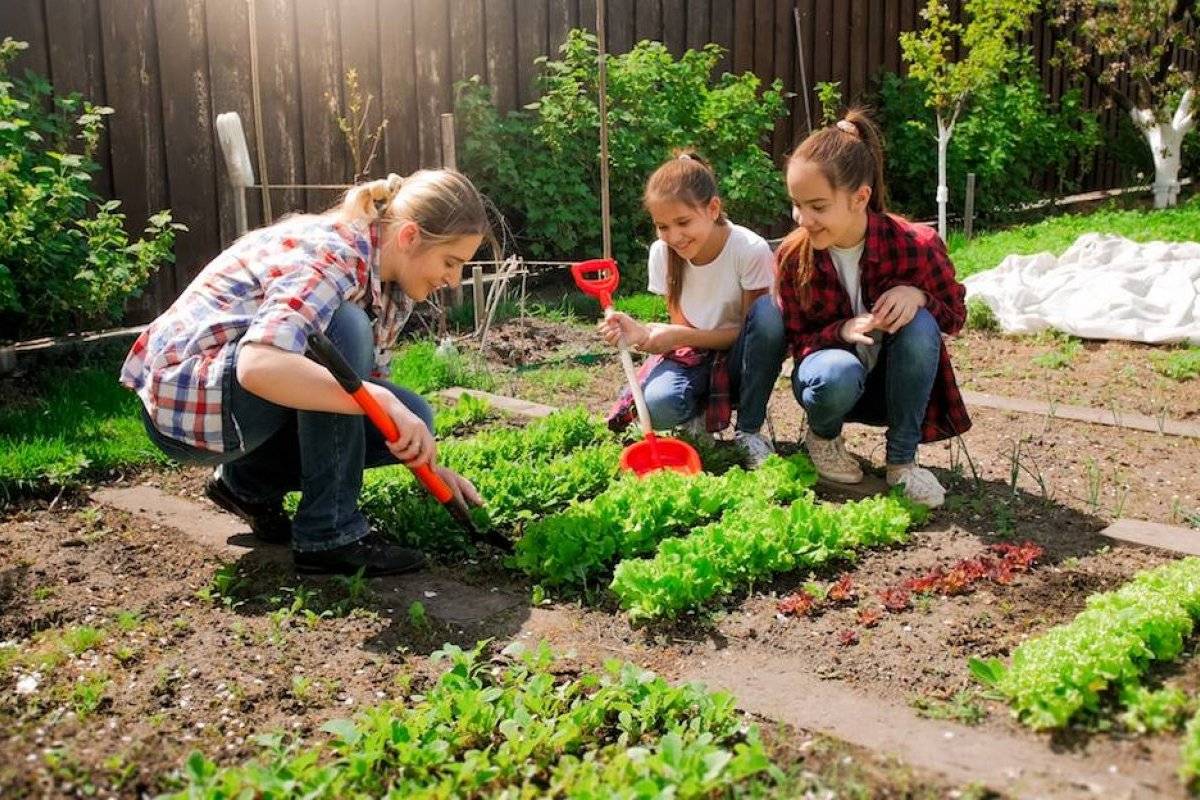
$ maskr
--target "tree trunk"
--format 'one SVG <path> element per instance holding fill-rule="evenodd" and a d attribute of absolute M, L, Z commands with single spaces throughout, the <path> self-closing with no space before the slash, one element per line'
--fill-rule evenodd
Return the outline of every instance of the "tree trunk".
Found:
<path fill-rule="evenodd" d="M 953 129 L 953 123 L 946 124 L 939 113 L 937 120 L 938 130 L 938 184 L 936 197 L 938 209 L 938 232 L 943 241 L 947 241 L 947 209 L 949 194 L 947 175 L 947 160 L 948 146 Z"/>
<path fill-rule="evenodd" d="M 1152 109 L 1133 109 L 1130 113 L 1134 122 L 1143 133 L 1151 152 L 1155 167 L 1155 178 L 1153 186 L 1155 208 L 1164 208 L 1176 205 L 1180 188 L 1178 176 L 1181 165 L 1182 140 L 1195 125 L 1195 117 L 1191 110 L 1194 91 L 1190 89 L 1185 92 L 1170 122 L 1159 122 Z"/>

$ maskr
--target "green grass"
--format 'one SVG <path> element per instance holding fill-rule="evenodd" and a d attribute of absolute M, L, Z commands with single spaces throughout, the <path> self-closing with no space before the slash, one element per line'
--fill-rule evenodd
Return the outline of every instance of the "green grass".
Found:
<path fill-rule="evenodd" d="M 1060 256 L 1081 234 L 1094 232 L 1120 235 L 1139 242 L 1158 241 L 1186 241 L 1200 238 L 1200 194 L 1174 208 L 1161 210 L 1120 210 L 1108 206 L 1090 214 L 1071 214 L 1052 217 L 1037 223 L 978 236 L 967 243 L 960 233 L 951 233 L 949 249 L 959 279 L 996 266 L 1009 254 L 1027 255 L 1048 251 Z"/>
<path fill-rule="evenodd" d="M 545 391 L 575 391 L 585 388 L 591 380 L 591 373 L 584 367 L 549 367 L 527 372 L 523 375 L 523 381 L 530 387 Z"/>
<path fill-rule="evenodd" d="M 167 460 L 148 439 L 139 417 L 139 400 L 133 393 L 117 384 L 117 368 L 50 369 L 29 387 L 29 400 L 0 410 L 0 497 L 11 497 L 51 487 L 69 485 L 89 476 L 152 463 L 163 463 Z"/>
<path fill-rule="evenodd" d="M 626 296 L 614 298 L 614 307 L 642 322 L 667 322 L 668 316 L 666 298 L 660 295 L 644 292 Z"/>
<path fill-rule="evenodd" d="M 1151 363 L 1154 370 L 1164 376 L 1177 381 L 1191 380 L 1200 377 L 1200 346 L 1192 346 L 1184 348 L 1170 350 L 1151 354 Z"/>
<path fill-rule="evenodd" d="M 431 340 L 419 340 L 403 346 L 394 356 L 391 365 L 391 378 L 394 383 L 419 394 L 428 395 L 443 389 L 457 386 L 488 391 L 494 389 L 495 381 L 491 374 L 481 365 L 460 354 L 445 356 L 437 354 L 437 345 Z"/>

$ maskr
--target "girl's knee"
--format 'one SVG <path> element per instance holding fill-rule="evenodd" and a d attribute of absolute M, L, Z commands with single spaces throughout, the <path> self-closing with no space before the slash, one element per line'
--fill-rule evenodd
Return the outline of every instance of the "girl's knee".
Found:
<path fill-rule="evenodd" d="M 747 325 L 757 336 L 761 336 L 773 341 L 783 342 L 785 337 L 785 328 L 782 313 L 772 295 L 768 294 L 759 298 L 752 304 L 747 317 Z"/>
<path fill-rule="evenodd" d="M 680 387 L 667 382 L 653 382 L 646 386 L 643 393 L 651 419 L 656 428 L 671 427 L 689 418 L 692 410 L 692 402 L 687 392 Z"/>
<path fill-rule="evenodd" d="M 939 326 L 930 312 L 925 308 L 919 308 L 913 319 L 893 335 L 892 349 L 898 348 L 914 355 L 924 354 L 929 351 L 940 352 L 942 340 Z"/>

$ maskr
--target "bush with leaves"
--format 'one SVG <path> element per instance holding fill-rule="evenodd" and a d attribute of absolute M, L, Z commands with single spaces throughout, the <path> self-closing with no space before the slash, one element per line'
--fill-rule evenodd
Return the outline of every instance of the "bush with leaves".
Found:
<path fill-rule="evenodd" d="M 99 168 L 93 159 L 110 108 L 96 106 L 76 95 L 56 96 L 48 81 L 29 72 L 24 80 L 12 80 L 7 67 L 26 44 L 7 38 L 0 45 L 0 339 L 61 332 L 109 323 L 120 318 L 126 299 L 136 295 L 159 265 L 171 262 L 175 232 L 184 226 L 173 224 L 167 210 L 151 216 L 142 239 L 131 241 L 116 201 L 100 201 L 91 186 L 91 175 Z M 74 139 L 79 152 L 71 152 Z"/>
<path fill-rule="evenodd" d="M 959 120 L 948 146 L 947 165 L 951 213 L 962 213 L 967 172 L 976 173 L 976 213 L 983 218 L 1002 218 L 1006 210 L 1037 200 L 1046 193 L 1037 188 L 1048 175 L 1060 195 L 1077 188 L 1080 175 L 1071 173 L 1072 162 L 1088 160 L 1101 140 L 1096 114 L 1085 110 L 1079 90 L 1067 91 L 1057 104 L 1051 104 L 1026 53 L 994 85 L 980 91 L 973 99 L 971 112 Z M 926 104 L 926 92 L 915 80 L 888 73 L 882 81 L 878 106 L 885 137 L 888 184 L 892 205 L 915 218 L 930 218 L 937 213 L 935 197 L 928 187 L 936 184 L 937 152 L 929 144 L 938 137 L 934 113 Z"/>
<path fill-rule="evenodd" d="M 788 206 L 781 176 L 761 144 L 785 111 L 780 81 L 764 88 L 753 73 L 710 78 L 722 52 L 716 44 L 687 52 L 677 60 L 660 42 L 642 41 L 629 53 L 609 57 L 607 71 L 614 252 L 633 286 L 645 275 L 646 247 L 654 235 L 641 203 L 642 186 L 653 170 L 677 148 L 693 147 L 714 165 L 729 216 L 740 224 L 762 228 L 779 219 Z M 560 60 L 545 60 L 539 78 L 540 100 L 503 117 L 491 102 L 490 89 L 476 79 L 458 84 L 456 112 L 465 132 L 460 161 L 464 169 L 506 214 L 527 254 L 537 258 L 577 258 L 598 256 L 601 245 L 599 184 L 599 128 L 596 42 L 593 34 L 574 29 L 561 49 Z"/>

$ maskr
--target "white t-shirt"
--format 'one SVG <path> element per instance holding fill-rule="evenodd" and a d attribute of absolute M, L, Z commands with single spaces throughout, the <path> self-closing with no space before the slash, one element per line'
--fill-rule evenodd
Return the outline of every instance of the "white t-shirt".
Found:
<path fill-rule="evenodd" d="M 865 241 L 851 248 L 830 247 L 828 251 L 832 259 L 840 281 L 850 298 L 853 314 L 857 316 L 867 312 L 862 296 L 860 268 L 860 263 L 865 247 Z M 872 331 L 870 335 L 877 342 L 872 345 L 856 344 L 856 354 L 869 372 L 877 363 L 880 347 L 881 331 Z"/>
<path fill-rule="evenodd" d="M 741 325 L 743 319 L 742 292 L 772 287 L 775 279 L 775 259 L 767 242 L 759 235 L 739 225 L 730 224 L 730 231 L 722 251 L 710 262 L 701 266 L 686 262 L 679 307 L 692 326 L 701 330 L 712 330 L 722 327 Z M 665 242 L 658 240 L 650 246 L 648 291 L 665 296 L 667 291 L 668 247 Z"/>

